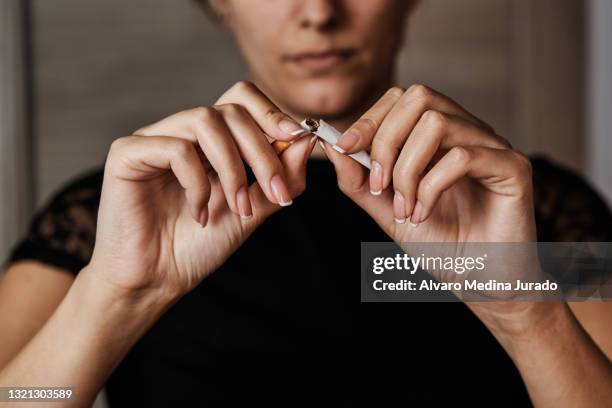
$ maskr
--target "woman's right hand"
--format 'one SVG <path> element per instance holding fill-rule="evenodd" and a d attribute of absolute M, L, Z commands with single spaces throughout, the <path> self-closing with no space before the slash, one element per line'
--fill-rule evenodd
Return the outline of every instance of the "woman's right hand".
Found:
<path fill-rule="evenodd" d="M 224 94 L 214 106 L 197 108 L 178 113 L 114 142 L 107 158 L 98 218 L 98 227 L 94 252 L 90 265 L 92 272 L 120 291 L 151 291 L 174 300 L 189 291 L 220 266 L 266 218 L 283 206 L 289 205 L 305 188 L 306 163 L 314 144 L 309 136 L 297 140 L 279 156 L 266 137 L 288 141 L 295 139 L 300 127 L 295 121 L 281 111 L 251 83 L 239 82 Z M 250 166 L 257 181 L 249 186 L 243 161 Z"/>

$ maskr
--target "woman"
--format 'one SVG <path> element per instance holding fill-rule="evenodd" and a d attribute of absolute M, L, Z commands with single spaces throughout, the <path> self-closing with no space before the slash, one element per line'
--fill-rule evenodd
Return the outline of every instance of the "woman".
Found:
<path fill-rule="evenodd" d="M 114 142 L 104 169 L 69 185 L 34 221 L 30 235 L 16 250 L 0 290 L 1 355 L 0 386 L 66 385 L 74 388 L 76 396 L 70 403 L 86 407 L 105 384 L 111 406 L 165 406 L 236 397 L 291 400 L 307 398 L 388 399 L 495 406 L 573 406 L 601 406 L 612 401 L 611 337 L 608 304 L 568 306 L 564 303 L 396 304 L 362 304 L 358 303 L 359 241 L 476 241 L 611 240 L 610 211 L 581 181 L 541 160 L 530 161 L 512 149 L 492 128 L 444 95 L 418 84 L 406 90 L 392 86 L 393 63 L 412 3 L 389 0 L 367 1 L 217 0 L 211 5 L 232 31 L 249 66 L 253 82 L 238 82 L 213 105 L 180 112 Z M 327 160 L 308 160 L 317 139 L 300 136 L 297 120 L 306 116 L 321 117 L 346 132 L 336 146 L 321 145 Z M 368 148 L 371 152 L 372 168 L 369 172 L 345 155 Z M 266 136 L 294 143 L 278 156 Z M 597 213 L 598 222 L 575 216 L 575 201 L 585 211 Z"/>

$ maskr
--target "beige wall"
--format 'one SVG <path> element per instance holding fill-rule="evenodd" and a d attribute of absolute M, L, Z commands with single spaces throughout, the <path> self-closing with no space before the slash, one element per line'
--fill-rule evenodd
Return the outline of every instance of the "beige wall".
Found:
<path fill-rule="evenodd" d="M 233 82 L 246 76 L 228 34 L 206 20 L 189 0 L 108 0 L 97 2 L 74 0 L 34 0 L 37 100 L 37 200 L 39 204 L 66 179 L 89 167 L 102 163 L 107 147 L 114 138 L 127 134 L 142 125 L 184 108 L 209 103 Z M 579 169 L 584 164 L 580 100 L 580 0 L 423 0 L 408 30 L 405 47 L 399 59 L 398 83 L 405 86 L 413 82 L 426 83 L 451 96 L 494 126 L 498 132 L 529 152 L 544 151 Z"/>

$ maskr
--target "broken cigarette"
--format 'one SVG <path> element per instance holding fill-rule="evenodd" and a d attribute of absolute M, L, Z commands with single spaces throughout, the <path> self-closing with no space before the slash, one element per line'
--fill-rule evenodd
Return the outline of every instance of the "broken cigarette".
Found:
<path fill-rule="evenodd" d="M 318 120 L 310 118 L 303 120 L 300 124 L 304 130 L 314 134 L 333 146 L 337 143 L 342 134 L 342 133 L 321 119 Z M 361 151 L 356 153 L 347 155 L 369 169 L 371 168 L 371 159 L 369 155 L 366 151 Z"/>
<path fill-rule="evenodd" d="M 300 123 L 303 129 L 303 134 L 311 133 L 327 142 L 333 146 L 337 143 L 342 134 L 332 126 L 321 119 L 317 120 L 311 118 L 307 118 Z M 371 168 L 371 159 L 369 155 L 366 151 L 361 151 L 356 153 L 347 155 L 369 169 Z M 293 141 L 285 141 L 275 140 L 272 144 L 272 146 L 278 155 L 279 155 L 291 145 Z"/>

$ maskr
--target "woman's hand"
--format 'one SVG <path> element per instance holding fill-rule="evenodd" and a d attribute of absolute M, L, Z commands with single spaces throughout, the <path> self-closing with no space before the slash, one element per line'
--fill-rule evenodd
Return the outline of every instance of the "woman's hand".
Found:
<path fill-rule="evenodd" d="M 345 132 L 334 149 L 327 145 L 326 152 L 335 165 L 340 188 L 375 219 L 375 220 L 396 243 L 417 242 L 467 243 L 472 242 L 528 242 L 536 240 L 536 234 L 533 205 L 531 167 L 528 159 L 513 149 L 488 126 L 448 98 L 424 86 L 416 85 L 405 91 L 399 88 L 392 88 L 367 112 Z M 367 149 L 371 150 L 372 166 L 371 172 L 341 153 L 352 153 Z M 488 310 L 500 311 L 503 306 L 491 302 L 481 304 Z M 457 245 L 456 255 L 460 255 L 462 245 Z"/>
<path fill-rule="evenodd" d="M 95 248 L 90 267 L 96 274 L 120 290 L 132 291 L 151 290 L 170 299 L 175 299 L 190 290 L 221 265 L 266 218 L 283 206 L 289 205 L 304 189 L 306 162 L 313 145 L 308 137 L 297 140 L 279 157 L 265 135 L 278 140 L 292 141 L 301 130 L 298 124 L 280 110 L 251 83 L 240 82 L 223 95 L 215 106 L 198 108 L 181 112 L 114 142 L 107 157 L 99 214 Z M 243 160 L 252 170 L 257 181 L 249 186 Z"/>

